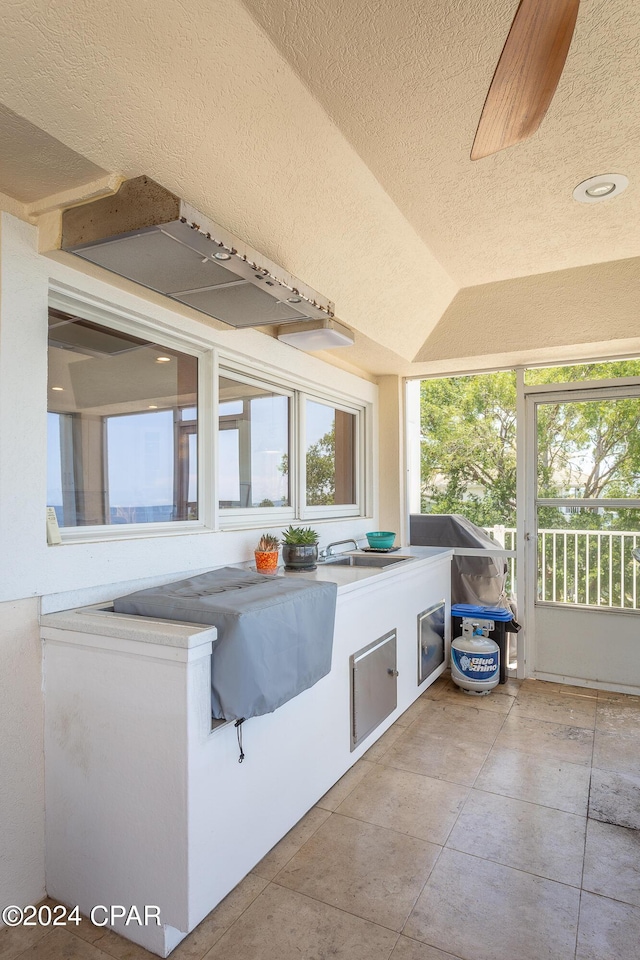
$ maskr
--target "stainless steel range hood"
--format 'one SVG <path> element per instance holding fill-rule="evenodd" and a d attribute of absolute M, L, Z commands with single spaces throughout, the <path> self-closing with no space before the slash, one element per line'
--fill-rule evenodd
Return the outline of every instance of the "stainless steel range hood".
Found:
<path fill-rule="evenodd" d="M 145 176 L 124 182 L 117 194 L 68 209 L 62 215 L 62 249 L 154 290 L 234 327 L 248 327 L 331 318 L 334 314 L 334 304 L 231 235 L 169 191 Z"/>

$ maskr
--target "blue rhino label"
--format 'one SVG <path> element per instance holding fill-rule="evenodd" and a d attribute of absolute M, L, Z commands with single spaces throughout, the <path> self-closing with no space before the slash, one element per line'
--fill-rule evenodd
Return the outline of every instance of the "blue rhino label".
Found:
<path fill-rule="evenodd" d="M 453 647 L 451 653 L 454 664 L 461 675 L 473 680 L 492 680 L 499 673 L 498 652 L 479 652 L 459 651 Z"/>

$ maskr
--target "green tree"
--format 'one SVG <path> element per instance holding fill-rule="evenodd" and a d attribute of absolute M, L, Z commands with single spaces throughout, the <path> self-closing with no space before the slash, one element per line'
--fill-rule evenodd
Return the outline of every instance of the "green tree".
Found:
<path fill-rule="evenodd" d="M 636 497 L 640 496 L 640 401 L 634 398 L 609 401 L 574 402 L 557 404 L 548 403 L 538 407 L 538 487 L 540 495 L 550 497 L 569 494 L 587 498 L 615 498 Z M 615 379 L 640 376 L 640 360 L 604 362 L 526 371 L 527 383 L 567 383 L 583 380 Z M 635 509 L 601 513 L 587 509 L 575 512 L 567 517 L 554 508 L 544 508 L 540 512 L 540 524 L 555 528 L 633 530 L 640 530 L 640 516 Z M 559 476 L 565 478 L 564 488 L 558 481 Z M 589 458 L 584 460 L 584 451 L 589 451 Z"/>
<path fill-rule="evenodd" d="M 515 525 L 516 476 L 516 389 L 513 371 L 494 374 L 423 381 L 421 385 L 421 432 L 422 508 L 424 512 L 461 513 L 480 525 Z M 572 495 L 591 498 L 640 496 L 640 401 L 631 397 L 614 402 L 600 401 L 543 404 L 538 408 L 539 494 L 548 497 Z M 577 380 L 627 377 L 640 375 L 640 361 L 623 361 L 527 371 L 527 383 L 565 383 Z M 638 511 L 624 510 L 608 515 L 585 510 L 568 515 L 547 507 L 540 515 L 541 523 L 554 527 L 581 528 L 640 529 Z"/>
<path fill-rule="evenodd" d="M 516 488 L 516 420 L 515 416 L 516 398 L 515 374 L 510 372 L 487 375 L 421 381 L 421 471 L 423 512 L 444 513 L 462 513 L 478 525 L 505 524 L 515 526 Z"/>
<path fill-rule="evenodd" d="M 329 505 L 335 503 L 335 425 L 315 443 L 308 448 L 306 456 L 306 500 L 308 505 Z"/>

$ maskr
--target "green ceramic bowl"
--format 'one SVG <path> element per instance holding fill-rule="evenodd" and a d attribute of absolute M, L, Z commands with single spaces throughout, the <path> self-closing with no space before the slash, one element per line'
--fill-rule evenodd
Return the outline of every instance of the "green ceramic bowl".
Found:
<path fill-rule="evenodd" d="M 383 531 L 375 531 L 366 534 L 367 539 L 370 547 L 377 549 L 388 549 L 393 547 L 396 535 L 395 532 Z"/>

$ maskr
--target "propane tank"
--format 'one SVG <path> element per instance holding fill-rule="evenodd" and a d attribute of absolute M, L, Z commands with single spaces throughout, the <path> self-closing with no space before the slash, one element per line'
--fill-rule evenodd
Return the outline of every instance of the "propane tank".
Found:
<path fill-rule="evenodd" d="M 499 647 L 489 636 L 495 625 L 493 621 L 468 618 L 462 618 L 462 636 L 453 640 L 451 646 L 451 679 L 466 693 L 474 695 L 487 695 L 499 682 Z"/>

